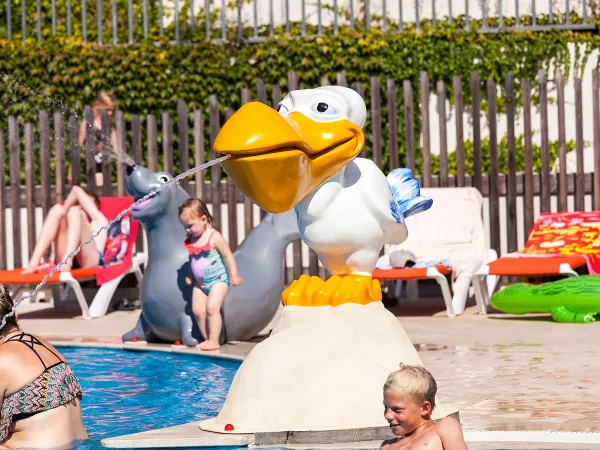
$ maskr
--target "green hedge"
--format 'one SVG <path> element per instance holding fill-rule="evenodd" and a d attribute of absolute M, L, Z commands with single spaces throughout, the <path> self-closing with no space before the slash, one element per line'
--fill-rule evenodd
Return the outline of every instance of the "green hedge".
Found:
<path fill-rule="evenodd" d="M 396 82 L 398 97 L 398 137 L 401 160 L 403 164 L 404 142 L 402 83 L 406 78 L 413 84 L 415 107 L 417 112 L 419 72 L 426 71 L 431 81 L 432 93 L 438 80 L 445 82 L 448 98 L 453 101 L 452 76 L 458 75 L 462 77 L 465 105 L 470 103 L 469 75 L 473 70 L 480 75 L 483 105 L 485 111 L 486 79 L 491 78 L 501 85 L 507 73 L 512 72 L 516 79 L 516 102 L 520 102 L 519 79 L 530 78 L 535 89 L 535 79 L 540 69 L 547 69 L 551 80 L 554 68 L 562 70 L 567 76 L 580 75 L 590 52 L 599 47 L 600 39 L 595 34 L 560 31 L 487 34 L 459 31 L 449 25 L 440 24 L 437 28 L 427 28 L 419 34 L 411 32 L 386 34 L 377 29 L 365 32 L 342 28 L 337 36 L 300 39 L 280 38 L 257 44 L 234 43 L 223 45 L 201 42 L 190 45 L 173 45 L 101 46 L 72 39 L 56 38 L 37 43 L 32 38 L 25 42 L 0 40 L 0 97 L 3 107 L 0 113 L 0 123 L 5 130 L 7 115 L 17 115 L 23 120 L 37 121 L 38 110 L 82 115 L 83 105 L 91 102 L 98 91 L 104 89 L 114 91 L 127 115 L 169 112 L 176 118 L 176 100 L 182 97 L 192 111 L 197 108 L 207 112 L 209 94 L 215 94 L 222 106 L 237 108 L 240 103 L 240 89 L 247 85 L 253 92 L 256 80 L 261 79 L 269 86 L 279 83 L 285 95 L 288 72 L 296 72 L 301 87 L 316 87 L 325 75 L 333 83 L 338 72 L 344 72 L 349 83 L 360 82 L 364 84 L 366 102 L 370 108 L 369 80 L 378 76 L 382 87 L 381 93 L 384 163 L 387 163 L 387 114 L 385 80 L 392 79 Z M 571 62 L 569 44 L 576 49 L 576 74 L 568 73 Z M 419 142 L 419 118 L 417 113 L 415 124 L 417 165 L 420 159 Z M 373 136 L 369 121 L 365 127 L 368 149 Z M 498 93 L 499 110 L 503 109 L 502 94 Z"/>

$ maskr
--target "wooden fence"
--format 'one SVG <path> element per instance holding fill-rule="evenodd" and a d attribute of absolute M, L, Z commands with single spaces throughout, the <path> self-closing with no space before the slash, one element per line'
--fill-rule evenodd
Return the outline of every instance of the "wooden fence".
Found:
<path fill-rule="evenodd" d="M 415 0 L 411 2 L 384 0 L 320 0 L 315 3 L 305 0 L 254 0 L 247 2 L 237 0 L 232 8 L 226 0 L 207 0 L 200 2 L 175 0 L 172 4 L 163 0 L 66 0 L 66 5 L 38 0 L 6 0 L 0 24 L 0 36 L 10 40 L 34 37 L 39 41 L 52 36 L 78 36 L 85 42 L 89 40 L 101 44 L 134 44 L 143 40 L 161 40 L 167 35 L 174 44 L 201 38 L 220 41 L 243 40 L 259 42 L 275 35 L 286 35 L 300 37 L 337 33 L 341 26 L 368 28 L 377 27 L 386 32 L 419 31 L 423 27 L 445 21 L 467 30 L 473 28 L 486 33 L 514 30 L 542 31 L 551 29 L 594 30 L 597 11 L 597 6 L 586 1 L 546 2 L 544 7 L 536 9 L 536 0 L 527 1 L 519 0 L 491 2 L 466 0 L 462 1 Z"/>
<path fill-rule="evenodd" d="M 488 200 L 490 246 L 500 252 L 502 239 L 508 252 L 517 250 L 519 231 L 526 236 L 534 221 L 534 198 L 539 197 L 540 211 L 551 211 L 551 197 L 557 197 L 557 211 L 568 210 L 568 196 L 574 196 L 574 210 L 585 210 L 585 196 L 592 196 L 592 208 L 600 207 L 600 133 L 599 72 L 594 70 L 592 86 L 586 87 L 586 96 L 593 101 L 595 174 L 583 172 L 582 80 L 575 79 L 577 173 L 567 175 L 563 76 L 555 77 L 558 108 L 559 174 L 550 173 L 548 126 L 548 90 L 545 72 L 540 72 L 538 80 L 541 129 L 541 173 L 534 173 L 532 133 L 532 82 L 521 79 L 525 143 L 524 172 L 517 173 L 515 153 L 515 81 L 510 74 L 506 77 L 502 97 L 508 123 L 507 173 L 499 172 L 497 124 L 496 84 L 492 79 L 482 84 L 475 73 L 469 81 L 472 102 L 473 170 L 466 170 L 463 120 L 457 120 L 456 174 L 449 173 L 449 155 L 446 136 L 446 86 L 437 82 L 439 121 L 436 127 L 430 120 L 429 109 L 430 82 L 425 74 L 421 76 L 417 93 L 409 81 L 403 82 L 401 103 L 394 81 L 385 82 L 385 105 L 381 100 L 382 91 L 379 79 L 373 78 L 369 84 L 370 120 L 366 127 L 367 145 L 362 155 L 369 157 L 386 172 L 402 164 L 416 172 L 423 187 L 475 186 Z M 66 178 L 70 166 L 73 184 L 82 184 L 104 196 L 125 194 L 125 163 L 104 158 L 103 169 L 104 180 L 116 181 L 95 187 L 95 145 L 93 139 L 87 139 L 83 146 L 79 145 L 80 118 L 57 113 L 52 116 L 42 110 L 37 124 L 28 123 L 20 124 L 17 118 L 9 117 L 7 133 L 0 130 L 0 174 L 8 167 L 8 182 L 0 184 L 0 242 L 0 268 L 20 267 L 31 252 L 40 226 L 35 208 L 40 208 L 43 218 L 54 202 L 64 199 L 69 189 Z M 178 101 L 176 125 L 168 112 L 160 115 L 160 130 L 156 115 L 147 116 L 143 128 L 141 118 L 133 115 L 128 121 L 120 110 L 115 116 L 118 147 L 129 154 L 136 163 L 144 162 L 149 169 L 181 172 L 215 157 L 212 145 L 223 120 L 231 116 L 233 109 L 221 107 L 215 97 L 210 96 L 208 111 L 189 111 L 184 101 Z M 214 165 L 208 173 L 197 172 L 192 179 L 183 179 L 180 185 L 191 195 L 201 197 L 211 205 L 217 227 L 223 230 L 234 248 L 262 216 L 223 173 L 220 165 Z M 290 275 L 296 278 L 303 272 L 317 274 L 320 269 L 316 255 L 296 241 L 290 258 L 293 262 Z M 487 115 L 489 126 L 489 173 L 482 173 L 482 132 L 480 124 L 482 97 L 487 98 Z M 456 118 L 464 115 L 462 80 L 456 77 L 452 85 Z M 440 135 L 439 174 L 432 171 L 431 130 Z M 257 84 L 256 99 L 267 104 L 267 88 L 260 80 Z M 284 94 L 280 86 L 270 86 L 272 104 L 277 104 Z M 111 126 L 108 116 L 103 114 L 104 143 L 108 145 Z M 298 87 L 297 75 L 290 73 L 287 89 L 292 90 Z M 242 104 L 251 100 L 250 90 L 244 87 L 241 92 Z M 89 127 L 93 120 L 91 108 L 87 107 L 84 115 Z M 518 221 L 517 198 L 522 198 L 523 213 Z M 387 114 L 387 130 L 382 128 L 382 110 Z M 351 86 L 362 94 L 366 90 L 359 82 Z M 7 248 L 12 240 L 13 256 L 9 262 Z M 346 85 L 345 77 L 339 73 L 337 84 Z M 399 127 L 403 127 L 404 142 L 398 141 Z M 416 131 L 415 118 L 419 119 L 421 139 Z M 500 200 L 505 204 L 506 214 L 501 216 Z M 25 220 L 13 212 L 23 210 Z M 421 155 L 421 164 L 417 165 L 417 152 Z M 502 227 L 507 231 L 501 236 Z"/>

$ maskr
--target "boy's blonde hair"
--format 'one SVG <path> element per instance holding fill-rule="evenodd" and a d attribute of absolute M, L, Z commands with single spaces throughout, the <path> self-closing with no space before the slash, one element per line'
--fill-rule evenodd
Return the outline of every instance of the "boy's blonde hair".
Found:
<path fill-rule="evenodd" d="M 432 405 L 432 411 L 435 406 L 435 398 L 437 390 L 437 384 L 431 373 L 422 366 L 414 365 L 406 365 L 401 362 L 400 368 L 389 375 L 384 385 L 384 391 L 391 391 L 414 397 L 415 400 L 420 403 L 427 401 Z"/>

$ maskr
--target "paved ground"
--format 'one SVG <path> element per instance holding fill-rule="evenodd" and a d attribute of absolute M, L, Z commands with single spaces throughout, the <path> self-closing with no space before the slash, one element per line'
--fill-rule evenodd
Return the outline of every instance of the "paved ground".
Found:
<path fill-rule="evenodd" d="M 441 401 L 459 406 L 462 423 L 467 430 L 497 430 L 600 431 L 600 322 L 589 324 L 558 324 L 545 317 L 518 318 L 492 314 L 486 318 L 476 315 L 473 307 L 468 308 L 465 315 L 450 320 L 443 314 L 441 301 L 405 302 L 391 309 L 397 316 L 421 354 L 424 363 L 437 379 Z M 91 321 L 85 321 L 75 312 L 49 310 L 47 305 L 22 305 L 19 316 L 25 330 L 56 340 L 87 342 L 120 343 L 120 335 L 135 326 L 139 311 L 119 311 Z M 231 345 L 226 351 L 243 356 L 252 346 L 247 344 Z"/>

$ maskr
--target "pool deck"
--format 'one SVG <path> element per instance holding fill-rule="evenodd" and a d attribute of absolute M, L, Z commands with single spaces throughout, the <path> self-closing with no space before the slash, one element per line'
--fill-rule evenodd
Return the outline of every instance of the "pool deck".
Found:
<path fill-rule="evenodd" d="M 559 324 L 544 316 L 517 317 L 491 313 L 487 318 L 478 315 L 472 305 L 462 316 L 450 319 L 445 316 L 442 302 L 428 301 L 405 301 L 399 306 L 392 308 L 419 352 L 424 364 L 434 375 L 438 383 L 438 393 L 441 400 L 459 408 L 461 421 L 466 434 L 489 431 L 600 432 L 600 322 L 589 324 Z M 18 311 L 23 329 L 62 344 L 122 346 L 120 336 L 135 326 L 140 311 L 115 311 L 100 319 L 83 320 L 77 311 L 53 310 L 46 304 L 23 304 Z M 131 437 L 106 440 L 104 444 L 121 444 L 143 448 L 159 435 L 173 443 L 173 434 L 184 439 L 188 432 L 197 438 L 193 443 L 197 446 L 202 439 L 197 423 Z M 240 342 L 224 346 L 216 355 L 227 358 L 243 359 L 256 343 Z M 154 348 L 166 351 L 180 351 L 170 346 L 149 346 L 128 344 L 127 348 Z M 600 448 L 600 444 L 569 445 L 561 444 L 559 448 Z M 354 448 L 379 446 L 370 442 L 352 444 Z M 238 440 L 230 445 L 245 445 L 251 442 Z M 485 444 L 475 444 L 470 448 L 485 448 Z M 503 443 L 503 448 L 515 448 Z M 518 448 L 529 448 L 520 443 Z M 194 349 L 182 351 L 197 353 Z M 546 444 L 544 448 L 557 448 Z"/>

